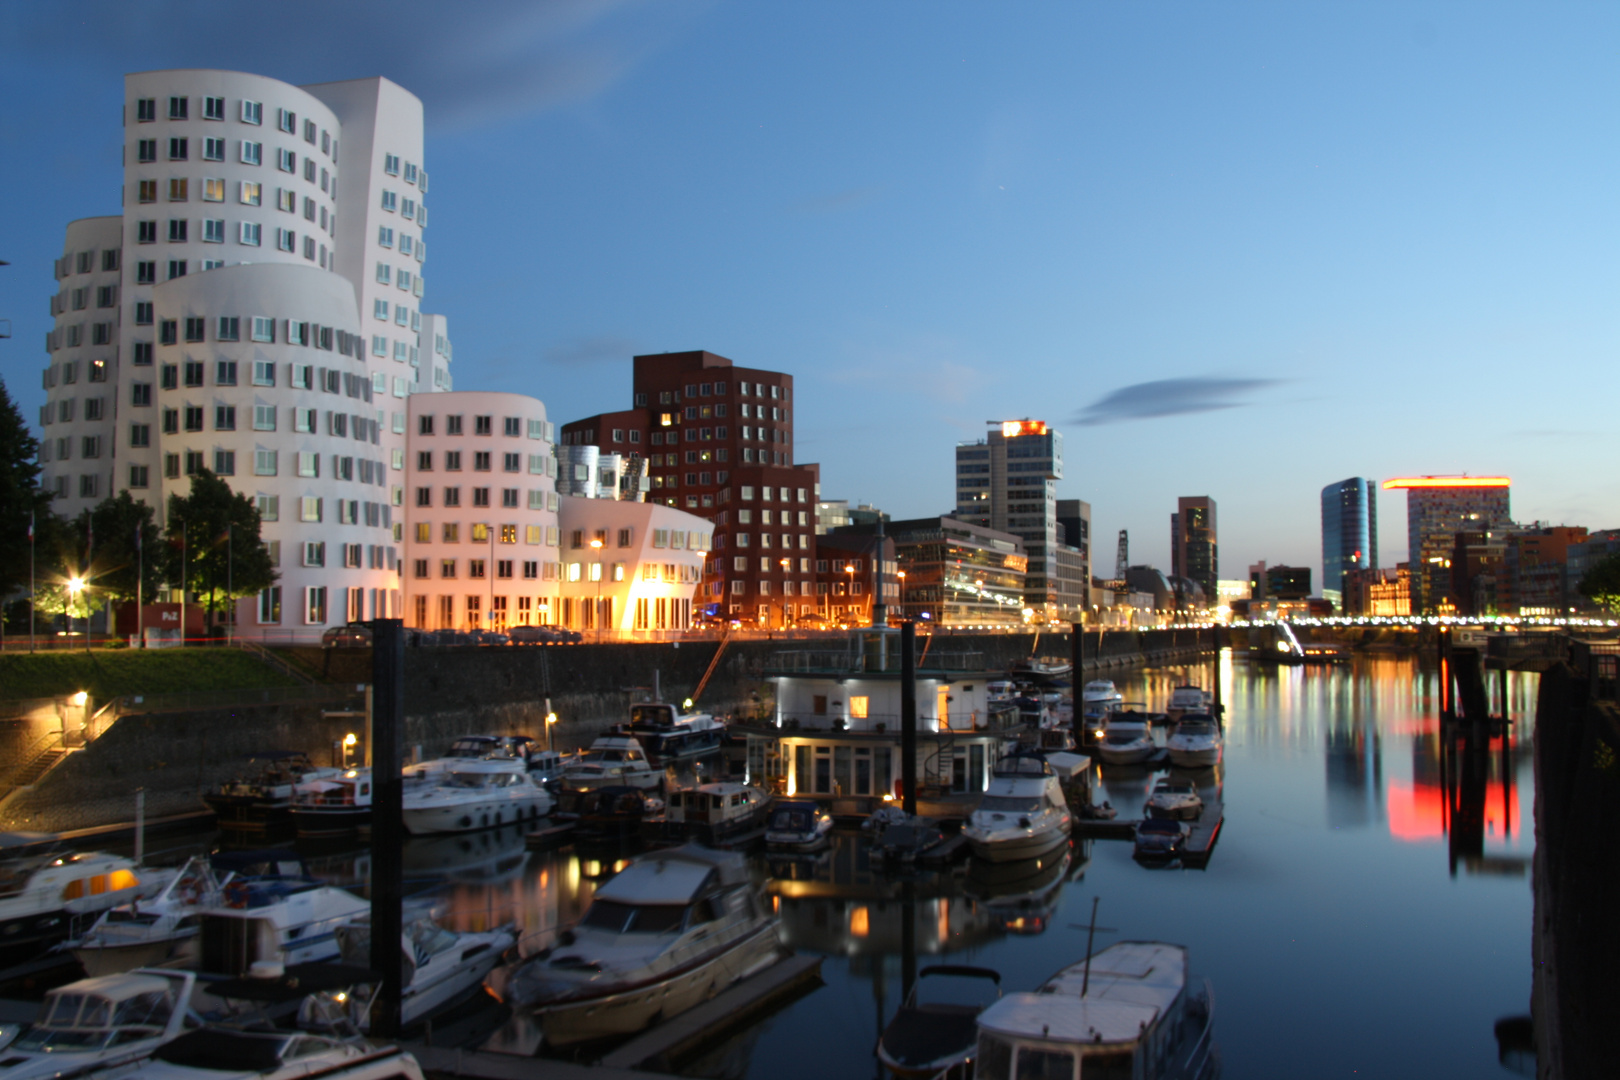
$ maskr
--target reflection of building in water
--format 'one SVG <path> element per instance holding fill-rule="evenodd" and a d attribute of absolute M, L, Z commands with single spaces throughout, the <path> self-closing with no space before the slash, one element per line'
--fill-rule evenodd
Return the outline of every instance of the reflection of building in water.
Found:
<path fill-rule="evenodd" d="M 441 920 L 446 927 L 460 931 L 483 930 L 510 922 L 517 924 L 520 951 L 527 956 L 555 944 L 558 933 L 578 922 L 590 904 L 596 887 L 629 862 L 625 858 L 595 858 L 569 851 L 546 853 L 529 853 L 519 872 L 503 879 L 454 883 L 444 893 L 449 908 Z"/>
<path fill-rule="evenodd" d="M 1386 806 L 1391 834 L 1409 842 L 1447 838 L 1452 874 L 1460 862 L 1471 872 L 1523 874 L 1526 859 L 1505 850 L 1515 846 L 1515 837 L 1523 837 L 1517 773 L 1520 765 L 1516 736 L 1476 732 L 1466 725 L 1459 725 L 1413 738 L 1413 781 L 1389 781 Z"/>
<path fill-rule="evenodd" d="M 1382 802 L 1381 746 L 1377 729 L 1368 722 L 1353 722 L 1343 727 L 1332 725 L 1327 729 L 1324 750 L 1328 825 L 1333 828 L 1364 826 L 1377 820 Z"/>
<path fill-rule="evenodd" d="M 776 872 L 788 869 L 778 861 L 767 888 L 782 920 L 784 941 L 789 947 L 827 954 L 853 956 L 899 954 L 903 949 L 907 886 L 915 898 L 915 943 L 918 954 L 935 955 L 983 944 L 1002 933 L 985 907 L 963 894 L 960 876 L 946 871 L 912 883 L 895 881 L 869 860 L 870 849 L 859 836 L 835 835 L 832 848 L 816 860 L 793 860 L 792 878 Z"/>

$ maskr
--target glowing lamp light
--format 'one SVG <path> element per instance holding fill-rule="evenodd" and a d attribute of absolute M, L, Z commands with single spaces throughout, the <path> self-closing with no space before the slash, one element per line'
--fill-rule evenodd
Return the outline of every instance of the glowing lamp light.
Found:
<path fill-rule="evenodd" d="M 689 697 L 684 699 L 682 708 L 689 709 L 693 707 L 694 703 L 692 698 Z"/>
<path fill-rule="evenodd" d="M 357 745 L 358 739 L 356 734 L 351 732 L 346 735 L 343 741 L 344 748 L 352 748 Z"/>
<path fill-rule="evenodd" d="M 1385 490 L 1398 489 L 1456 488 L 1506 488 L 1510 486 L 1510 477 L 1425 476 L 1415 477 L 1392 478 L 1383 482 L 1382 486 Z"/>
<path fill-rule="evenodd" d="M 80 691 L 73 695 L 72 700 L 73 705 L 79 707 L 83 707 L 86 703 L 88 699 L 88 695 L 86 691 Z"/>
<path fill-rule="evenodd" d="M 547 725 L 555 724 L 558 719 L 556 712 L 550 712 L 546 714 L 545 721 Z"/>

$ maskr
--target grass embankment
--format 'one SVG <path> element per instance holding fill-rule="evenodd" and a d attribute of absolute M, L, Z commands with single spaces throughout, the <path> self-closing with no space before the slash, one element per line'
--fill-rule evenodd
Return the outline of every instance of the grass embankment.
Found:
<path fill-rule="evenodd" d="M 129 694 L 161 694 L 211 690 L 254 689 L 295 685 L 295 681 L 241 650 L 223 648 L 188 648 L 155 650 L 128 650 L 56 651 L 31 654 L 9 652 L 0 656 L 0 701 L 57 696 L 86 691 L 98 701 Z"/>

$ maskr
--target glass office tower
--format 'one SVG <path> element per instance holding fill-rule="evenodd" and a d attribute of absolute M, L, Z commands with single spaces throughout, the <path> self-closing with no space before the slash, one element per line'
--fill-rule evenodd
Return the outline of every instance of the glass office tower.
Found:
<path fill-rule="evenodd" d="M 1322 586 L 1325 594 L 1337 593 L 1336 601 L 1342 605 L 1345 576 L 1352 570 L 1378 568 L 1376 483 L 1366 478 L 1356 477 L 1326 486 L 1321 493 L 1323 569 Z"/>

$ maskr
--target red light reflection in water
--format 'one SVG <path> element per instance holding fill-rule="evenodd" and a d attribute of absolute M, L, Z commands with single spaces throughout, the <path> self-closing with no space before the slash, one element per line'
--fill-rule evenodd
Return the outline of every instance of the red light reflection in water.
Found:
<path fill-rule="evenodd" d="M 1410 781 L 1391 779 L 1386 782 L 1386 815 L 1391 835 L 1409 843 L 1444 839 L 1451 825 L 1445 787 L 1425 779 Z M 1503 784 L 1498 769 L 1492 769 L 1497 775 L 1491 776 L 1485 784 L 1483 810 L 1483 836 L 1501 839 L 1522 834 L 1522 806 L 1514 783 Z M 1494 764 L 1500 761 L 1502 738 L 1489 739 L 1489 760 Z M 1517 740 L 1510 740 L 1509 747 L 1516 748 Z"/>

